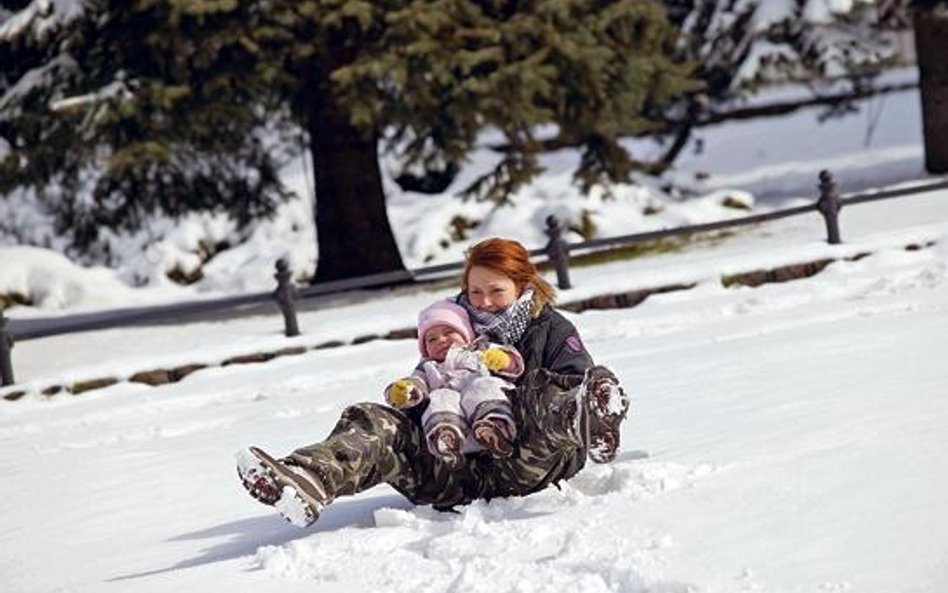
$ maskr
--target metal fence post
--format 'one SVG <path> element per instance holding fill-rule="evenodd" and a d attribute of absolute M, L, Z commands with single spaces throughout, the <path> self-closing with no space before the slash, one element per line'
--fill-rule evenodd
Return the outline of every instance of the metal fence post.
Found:
<path fill-rule="evenodd" d="M 13 345 L 13 336 L 6 330 L 7 320 L 4 315 L 4 310 L 0 307 L 0 385 L 4 386 L 13 385 L 15 382 L 12 365 L 11 352 Z"/>
<path fill-rule="evenodd" d="M 841 206 L 839 203 L 839 197 L 836 191 L 836 184 L 831 173 L 827 170 L 822 170 L 819 174 L 820 184 L 819 182 L 820 197 L 817 203 L 817 209 L 824 218 L 827 230 L 828 243 L 833 244 L 841 244 L 841 240 L 838 216 Z"/>
<path fill-rule="evenodd" d="M 294 300 L 296 295 L 296 291 L 292 281 L 288 263 L 283 257 L 276 262 L 276 272 L 274 276 L 278 284 L 274 294 L 284 318 L 285 330 L 285 336 L 292 337 L 300 334 L 297 320 Z"/>
<path fill-rule="evenodd" d="M 567 289 L 571 288 L 568 265 L 569 261 L 569 245 L 567 241 L 562 238 L 562 229 L 557 218 L 553 214 L 546 217 L 546 227 L 545 232 L 549 238 L 545 251 L 550 261 L 553 265 L 556 271 L 558 288 L 563 289 Z"/>

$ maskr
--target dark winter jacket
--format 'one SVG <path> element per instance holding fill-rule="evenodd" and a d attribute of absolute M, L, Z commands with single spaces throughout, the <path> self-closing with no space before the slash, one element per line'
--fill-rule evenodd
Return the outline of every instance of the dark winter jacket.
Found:
<path fill-rule="evenodd" d="M 536 318 L 532 318 L 521 339 L 514 345 L 523 357 L 526 371 L 523 376 L 527 375 L 531 369 L 542 368 L 561 374 L 582 376 L 586 370 L 595 364 L 585 348 L 574 325 L 549 305 L 545 305 Z"/>

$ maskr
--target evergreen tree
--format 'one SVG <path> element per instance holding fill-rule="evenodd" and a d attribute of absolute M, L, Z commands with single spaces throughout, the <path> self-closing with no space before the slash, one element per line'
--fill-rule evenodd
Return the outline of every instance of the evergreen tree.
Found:
<path fill-rule="evenodd" d="M 805 81 L 817 94 L 822 83 L 832 83 L 838 94 L 841 84 L 847 84 L 853 98 L 870 88 L 876 76 L 898 60 L 892 27 L 902 26 L 902 20 L 892 16 L 904 10 L 905 0 L 865 0 L 858 2 L 832 3 L 820 0 L 664 0 L 670 19 L 681 31 L 677 44 L 678 58 L 698 62 L 695 74 L 704 84 L 702 89 L 674 106 L 666 118 L 677 131 L 677 137 L 664 160 L 666 165 L 671 163 L 686 142 L 694 124 L 726 103 L 755 92 L 765 85 L 785 81 Z M 843 102 L 835 106 L 839 113 L 852 112 L 851 102 Z"/>
<path fill-rule="evenodd" d="M 266 122 L 257 106 L 260 94 L 237 76 L 248 52 L 241 55 L 240 44 L 226 37 L 240 15 L 229 9 L 219 10 L 204 1 L 201 13 L 187 12 L 171 2 L 90 0 L 72 3 L 31 2 L 6 18 L 0 28 L 0 62 L 6 75 L 0 81 L 0 137 L 7 147 L 5 158 L 0 150 L 0 195 L 19 187 L 32 187 L 39 201 L 53 214 L 57 232 L 70 238 L 78 254 L 95 255 L 100 228 L 137 229 L 144 217 L 159 212 L 174 216 L 196 210 L 227 211 L 242 225 L 269 212 L 286 195 L 277 177 L 278 161 L 258 132 Z"/>
<path fill-rule="evenodd" d="M 741 91 L 752 90 L 763 84 L 788 80 L 831 80 L 847 79 L 854 85 L 862 84 L 865 78 L 877 74 L 892 61 L 894 49 L 892 37 L 880 19 L 882 9 L 872 0 L 850 3 L 830 3 L 825 0 L 731 0 L 722 2 L 714 0 L 665 0 L 672 20 L 683 31 L 678 46 L 683 55 L 701 60 L 699 74 L 707 84 L 707 93 L 713 98 L 724 96 L 728 98 Z"/>
<path fill-rule="evenodd" d="M 574 176 L 587 189 L 596 183 L 626 181 L 636 163 L 619 143 L 619 137 L 645 130 L 656 124 L 643 114 L 690 86 L 686 67 L 673 63 L 667 55 L 673 35 L 657 2 L 622 0 L 452 0 L 310 1 L 273 1 L 254 25 L 253 36 L 270 64 L 284 64 L 282 71 L 268 73 L 279 78 L 291 103 L 291 110 L 306 129 L 311 142 L 317 189 L 317 228 L 320 256 L 317 281 L 401 268 L 387 219 L 378 164 L 377 146 L 396 154 L 406 166 L 429 171 L 448 171 L 462 163 L 485 128 L 498 131 L 506 138 L 506 151 L 495 169 L 464 190 L 465 195 L 501 202 L 539 171 L 536 155 L 543 145 L 536 134 L 541 126 L 552 125 L 559 141 L 582 146 L 585 153 Z"/>
<path fill-rule="evenodd" d="M 0 104 L 1 133 L 13 149 L 3 164 L 21 184 L 25 177 L 39 188 L 70 187 L 94 176 L 92 218 L 102 225 L 132 220 L 153 208 L 176 211 L 222 203 L 247 205 L 246 216 L 266 207 L 278 188 L 272 173 L 273 161 L 254 132 L 266 123 L 295 125 L 306 132 L 314 164 L 319 258 L 317 281 L 404 269 L 387 218 L 378 160 L 380 148 L 394 153 L 409 170 L 456 171 L 486 129 L 505 136 L 505 153 L 495 169 L 464 190 L 465 195 L 502 201 L 540 170 L 536 156 L 544 145 L 536 130 L 555 129 L 555 141 L 584 147 L 575 177 L 587 189 L 596 183 L 626 181 L 637 163 L 619 143 L 620 137 L 650 129 L 661 105 L 692 86 L 687 67 L 669 59 L 673 35 L 660 2 L 643 0 L 203 0 L 86 0 L 84 16 L 63 27 L 54 43 L 37 43 L 47 57 L 69 55 L 71 74 L 35 88 L 33 103 L 19 99 L 11 110 Z M 242 180 L 238 166 L 249 162 L 258 173 L 252 184 Z M 16 44 L 0 38 L 0 52 Z M 26 114 L 43 125 L 30 127 Z M 36 68 L 46 68 L 50 62 L 38 59 Z"/>

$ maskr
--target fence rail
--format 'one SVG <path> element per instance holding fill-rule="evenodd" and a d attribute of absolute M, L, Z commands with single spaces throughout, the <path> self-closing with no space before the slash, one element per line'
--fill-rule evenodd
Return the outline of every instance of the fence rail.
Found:
<path fill-rule="evenodd" d="M 11 355 L 15 342 L 71 333 L 177 320 L 183 317 L 225 313 L 234 314 L 251 307 L 276 302 L 284 318 L 284 333 L 288 336 L 299 335 L 295 305 L 296 301 L 358 289 L 375 288 L 436 280 L 461 270 L 465 262 L 455 262 L 322 283 L 304 287 L 294 287 L 286 261 L 280 259 L 276 264 L 277 288 L 271 292 L 258 292 L 227 297 L 183 302 L 156 306 L 118 309 L 62 317 L 27 319 L 7 319 L 0 308 L 0 387 L 15 383 Z M 556 270 L 558 286 L 562 289 L 570 288 L 569 271 L 569 253 L 604 250 L 640 243 L 755 224 L 816 212 L 823 216 L 827 230 L 827 242 L 841 243 L 838 216 L 840 207 L 948 189 L 948 180 L 882 191 L 839 197 L 832 174 L 823 170 L 819 176 L 819 198 L 812 204 L 720 221 L 570 243 L 562 238 L 562 227 L 554 216 L 547 217 L 545 231 L 549 238 L 546 246 L 529 251 L 532 258 L 543 258 Z"/>

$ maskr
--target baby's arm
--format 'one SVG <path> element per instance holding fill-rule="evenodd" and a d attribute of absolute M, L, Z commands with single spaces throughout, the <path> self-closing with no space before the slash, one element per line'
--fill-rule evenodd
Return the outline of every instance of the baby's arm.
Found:
<path fill-rule="evenodd" d="M 424 401 L 428 394 L 429 389 L 422 372 L 417 368 L 410 376 L 399 379 L 393 382 L 386 387 L 384 391 L 384 398 L 387 403 L 393 407 L 402 409 L 413 407 Z"/>

